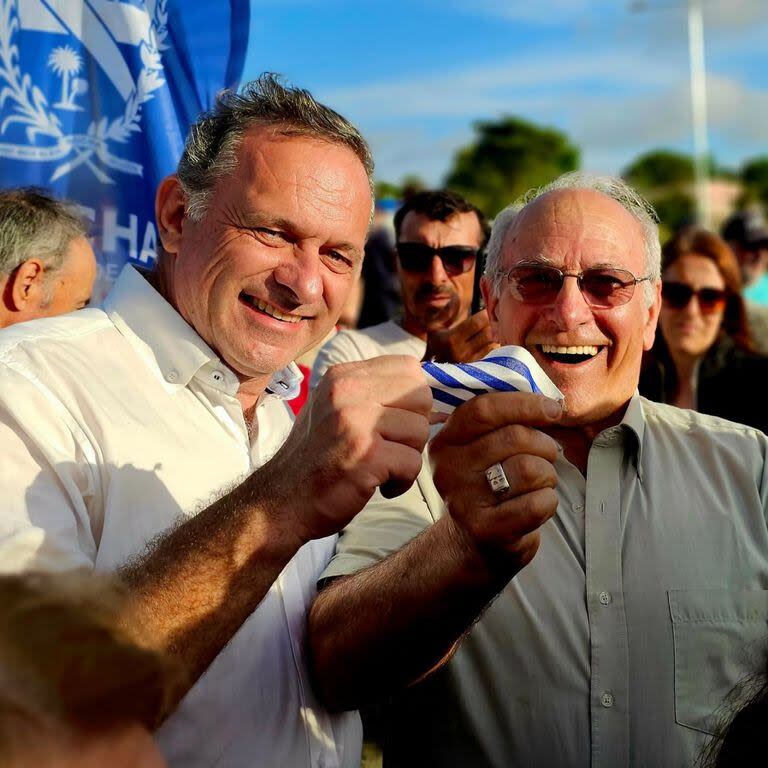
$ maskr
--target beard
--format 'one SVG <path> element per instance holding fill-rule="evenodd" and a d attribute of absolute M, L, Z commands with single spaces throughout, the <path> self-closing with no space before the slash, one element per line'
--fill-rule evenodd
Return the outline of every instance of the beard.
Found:
<path fill-rule="evenodd" d="M 460 309 L 460 301 L 456 290 L 447 290 L 443 287 L 432 285 L 424 285 L 414 295 L 414 303 L 417 309 L 417 315 L 420 319 L 423 326 L 429 331 L 439 330 L 450 327 L 457 322 Z M 446 297 L 450 299 L 444 306 L 430 306 L 426 300 L 436 297 Z"/>

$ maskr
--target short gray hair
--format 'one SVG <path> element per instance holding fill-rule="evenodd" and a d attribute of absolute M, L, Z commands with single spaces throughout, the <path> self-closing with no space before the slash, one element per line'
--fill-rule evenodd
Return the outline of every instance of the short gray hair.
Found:
<path fill-rule="evenodd" d="M 246 84 L 240 94 L 228 89 L 219 94 L 212 110 L 202 115 L 191 127 L 177 171 L 178 179 L 187 198 L 187 216 L 198 222 L 204 214 L 213 188 L 221 177 L 234 170 L 237 162 L 237 151 L 244 134 L 255 127 L 269 126 L 274 128 L 277 136 L 306 136 L 345 146 L 352 150 L 365 168 L 373 194 L 374 163 L 369 146 L 357 129 L 337 112 L 317 102 L 307 90 L 283 86 L 276 74 L 264 73 L 257 79 Z"/>
<path fill-rule="evenodd" d="M 83 220 L 78 214 L 73 204 L 56 199 L 42 189 L 27 187 L 0 191 L 0 277 L 8 276 L 23 263 L 31 258 L 38 258 L 43 262 L 47 273 L 52 274 L 62 267 L 66 253 L 72 241 L 87 234 Z"/>
<path fill-rule="evenodd" d="M 652 206 L 623 180 L 614 177 L 590 175 L 577 171 L 564 174 L 545 186 L 528 192 L 501 212 L 494 221 L 487 249 L 485 273 L 492 291 L 496 296 L 500 292 L 503 280 L 503 245 L 507 234 L 520 213 L 526 206 L 548 193 L 553 191 L 586 189 L 602 193 L 616 201 L 632 215 L 642 227 L 645 253 L 644 273 L 652 278 L 644 284 L 646 301 L 649 306 L 653 303 L 655 295 L 654 285 L 661 280 L 661 250 L 658 227 L 658 218 Z"/>

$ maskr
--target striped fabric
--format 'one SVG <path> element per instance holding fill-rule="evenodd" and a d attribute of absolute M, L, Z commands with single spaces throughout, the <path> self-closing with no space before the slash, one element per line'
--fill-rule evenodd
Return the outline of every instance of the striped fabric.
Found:
<path fill-rule="evenodd" d="M 450 413 L 459 405 L 477 395 L 495 391 L 518 391 L 540 393 L 557 400 L 562 400 L 563 396 L 527 350 L 518 346 L 505 346 L 495 350 L 482 360 L 471 363 L 446 363 L 424 362 L 422 367 L 433 394 L 433 411 Z"/>

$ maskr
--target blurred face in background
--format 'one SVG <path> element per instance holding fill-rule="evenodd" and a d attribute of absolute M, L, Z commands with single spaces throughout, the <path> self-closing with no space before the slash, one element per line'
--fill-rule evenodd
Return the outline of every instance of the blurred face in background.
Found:
<path fill-rule="evenodd" d="M 702 255 L 692 254 L 681 256 L 664 271 L 662 278 L 662 306 L 660 314 L 660 324 L 663 335 L 673 359 L 679 357 L 700 358 L 714 344 L 722 324 L 727 296 L 725 280 L 714 261 Z"/>
<path fill-rule="evenodd" d="M 729 241 L 729 244 L 737 258 L 741 270 L 742 280 L 745 287 L 751 285 L 760 279 L 765 273 L 768 266 L 768 249 L 760 247 L 749 247 L 733 241 Z"/>
<path fill-rule="evenodd" d="M 426 246 L 434 249 L 455 246 L 466 249 L 468 255 L 461 266 L 462 259 L 449 256 L 444 260 L 434 253 L 424 261 L 412 262 L 406 258 L 405 250 L 398 258 L 398 271 L 404 308 L 403 329 L 423 339 L 431 332 L 452 327 L 469 317 L 472 299 L 477 252 L 483 243 L 483 233 L 475 212 L 458 213 L 443 221 L 433 220 L 422 214 L 410 211 L 403 220 L 397 247 L 411 244 Z"/>

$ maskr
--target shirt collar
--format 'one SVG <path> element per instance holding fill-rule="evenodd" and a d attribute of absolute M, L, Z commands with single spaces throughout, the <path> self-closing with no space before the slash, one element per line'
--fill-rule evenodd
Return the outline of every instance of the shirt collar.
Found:
<path fill-rule="evenodd" d="M 639 393 L 636 390 L 628 405 L 621 423 L 628 438 L 626 442 L 628 448 L 632 449 L 636 468 L 639 477 L 642 481 L 642 455 L 645 424 L 645 417 Z"/>
<path fill-rule="evenodd" d="M 237 377 L 181 316 L 150 284 L 134 267 L 126 264 L 103 304 L 104 310 L 118 329 L 126 336 L 131 338 L 145 356 L 155 364 L 165 381 L 173 386 L 185 387 L 203 366 L 220 367 L 224 376 L 223 388 L 234 396 L 240 386 Z M 266 391 L 279 399 L 290 400 L 298 396 L 303 375 L 293 362 L 276 372 Z"/>

